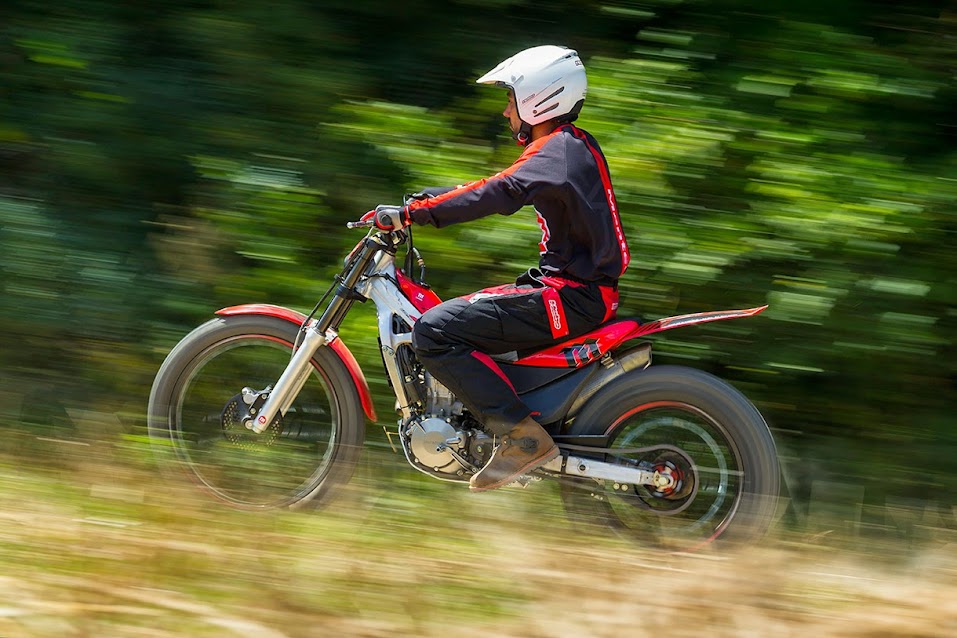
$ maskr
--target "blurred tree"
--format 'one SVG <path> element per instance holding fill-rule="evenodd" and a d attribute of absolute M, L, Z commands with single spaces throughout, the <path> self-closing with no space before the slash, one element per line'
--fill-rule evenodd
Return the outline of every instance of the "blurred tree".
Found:
<path fill-rule="evenodd" d="M 957 435 L 950 426 L 955 377 L 954 335 L 957 264 L 949 245 L 957 226 L 952 205 L 957 193 L 957 84 L 954 73 L 957 14 L 940 2 L 759 3 L 746 0 L 458 1 L 279 3 L 166 0 L 148 5 L 89 0 L 49 3 L 16 0 L 0 6 L 0 369 L 5 387 L 46 389 L 63 402 L 142 406 L 154 370 L 176 338 L 219 306 L 253 300 L 309 307 L 356 238 L 342 224 L 378 202 L 395 201 L 403 191 L 483 177 L 508 165 L 518 153 L 501 120 L 503 94 L 471 81 L 499 60 L 527 46 L 553 41 L 580 49 L 590 72 L 590 94 L 580 124 L 599 137 L 609 160 L 636 260 L 623 282 L 625 314 L 659 315 L 771 303 L 763 318 L 669 333 L 658 341 L 658 356 L 716 370 L 747 390 L 810 469 L 872 482 L 882 491 L 891 472 L 903 477 L 890 489 L 920 495 L 955 487 Z M 528 214 L 417 234 L 435 284 L 445 297 L 509 279 L 536 260 L 537 228 Z M 357 349 L 371 371 L 379 367 L 369 320 L 356 323 Z"/>

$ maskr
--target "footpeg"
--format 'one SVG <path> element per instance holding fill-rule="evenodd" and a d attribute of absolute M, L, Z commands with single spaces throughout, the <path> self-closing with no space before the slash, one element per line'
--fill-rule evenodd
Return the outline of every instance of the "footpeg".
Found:
<path fill-rule="evenodd" d="M 517 485 L 525 489 L 530 483 L 539 481 L 543 480 L 541 476 L 531 475 L 522 475 L 515 480 L 509 485 Z"/>

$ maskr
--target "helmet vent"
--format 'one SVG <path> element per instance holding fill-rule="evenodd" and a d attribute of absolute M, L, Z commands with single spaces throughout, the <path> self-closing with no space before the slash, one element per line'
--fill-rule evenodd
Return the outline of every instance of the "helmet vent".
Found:
<path fill-rule="evenodd" d="M 549 100 L 555 97 L 564 91 L 566 87 L 562 86 L 534 105 L 536 108 L 544 103 Z"/>

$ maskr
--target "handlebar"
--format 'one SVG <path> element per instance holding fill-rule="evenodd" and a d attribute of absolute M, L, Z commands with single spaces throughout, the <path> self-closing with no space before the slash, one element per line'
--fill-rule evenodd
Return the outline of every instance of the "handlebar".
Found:
<path fill-rule="evenodd" d="M 406 233 L 404 228 L 391 231 L 382 231 L 387 236 L 392 237 L 393 241 L 397 240 L 402 242 L 407 241 L 409 250 L 406 256 L 406 264 L 405 269 L 408 273 L 409 277 L 414 279 L 412 271 L 412 264 L 413 258 L 420 268 L 418 282 L 424 282 L 426 269 L 424 261 L 418 251 L 412 244 L 411 227 L 408 227 L 408 232 Z M 374 219 L 347 222 L 345 226 L 349 229 L 371 228 L 376 227 L 376 223 Z M 425 194 L 418 193 L 416 194 L 406 194 L 403 198 L 403 205 L 408 205 L 408 203 L 416 199 L 421 199 Z M 362 242 L 361 241 L 346 260 L 350 259 Z"/>
<path fill-rule="evenodd" d="M 345 226 L 349 229 L 368 228 L 376 225 L 374 219 L 362 221 L 362 220 L 351 222 L 347 222 Z M 422 198 L 427 196 L 423 193 L 416 193 L 414 194 L 405 194 L 403 197 L 403 206 L 408 205 L 411 201 Z"/>

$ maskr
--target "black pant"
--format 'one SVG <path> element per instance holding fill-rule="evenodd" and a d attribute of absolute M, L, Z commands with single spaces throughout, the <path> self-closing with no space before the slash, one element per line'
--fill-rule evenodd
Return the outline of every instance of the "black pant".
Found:
<path fill-rule="evenodd" d="M 580 283 L 561 278 L 544 276 L 535 269 L 517 279 L 516 283 L 487 289 L 445 302 L 427 311 L 414 325 L 413 346 L 420 361 L 433 376 L 450 389 L 472 414 L 492 432 L 499 435 L 507 433 L 518 422 L 531 415 L 531 411 L 518 396 L 499 366 L 488 355 L 537 350 L 588 332 L 613 316 L 617 306 L 617 292 L 614 287 Z"/>

